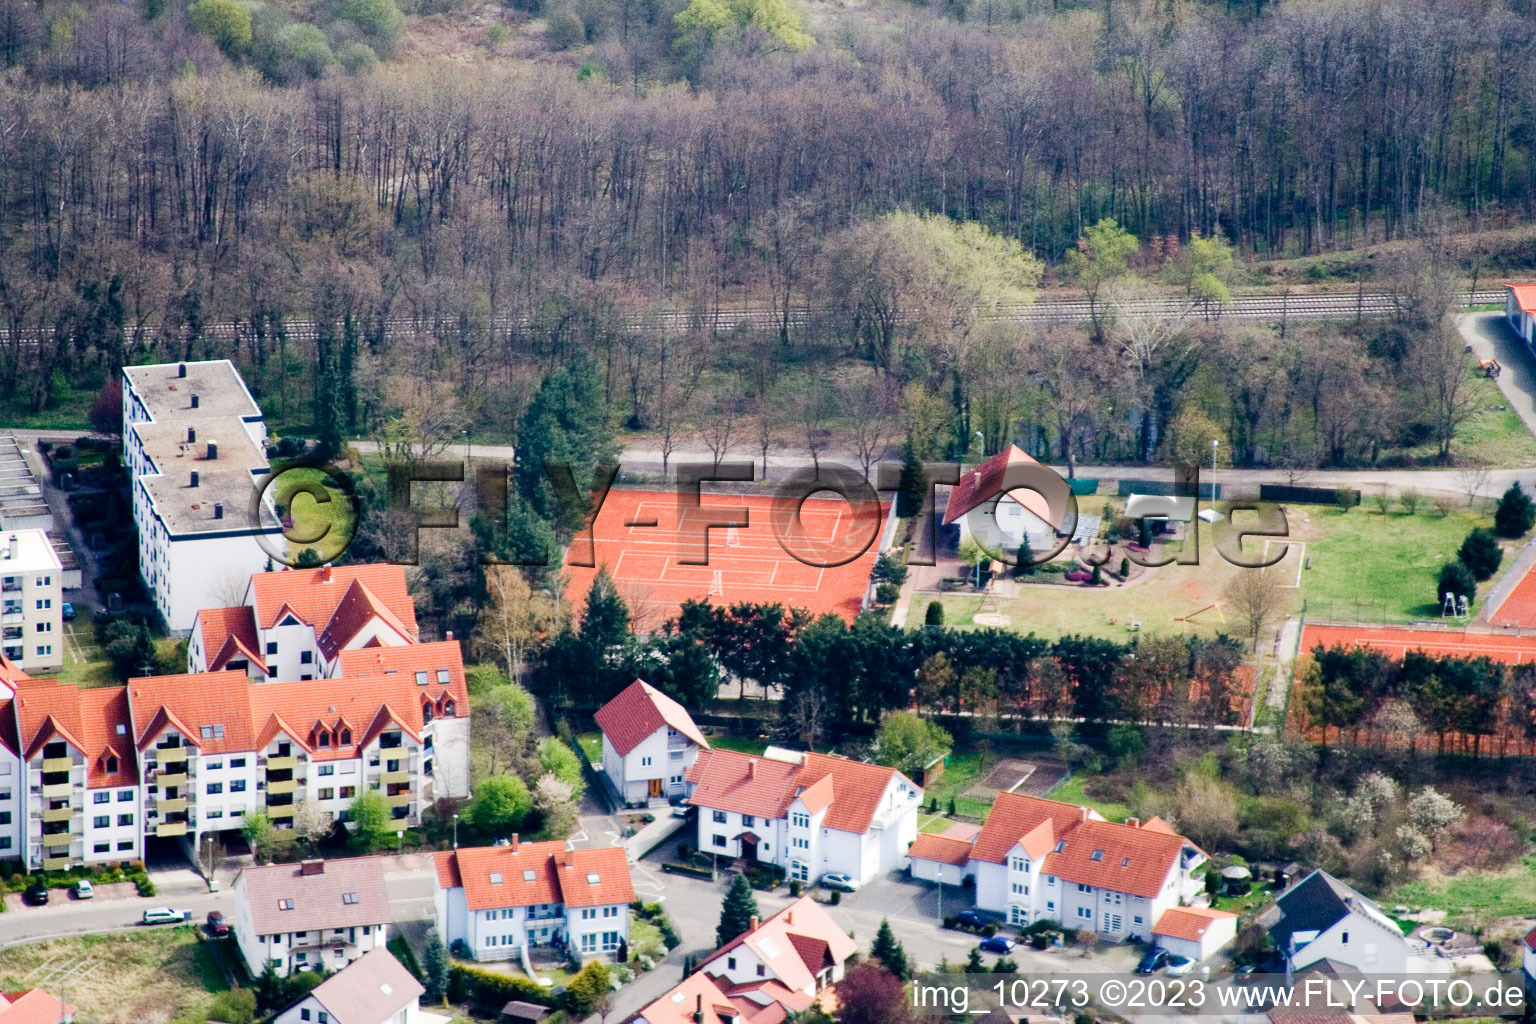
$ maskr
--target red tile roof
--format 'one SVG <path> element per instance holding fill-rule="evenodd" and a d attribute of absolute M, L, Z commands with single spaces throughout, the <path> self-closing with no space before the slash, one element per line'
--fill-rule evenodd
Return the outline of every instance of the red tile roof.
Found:
<path fill-rule="evenodd" d="M 327 660 L 331 660 L 375 619 L 382 621 L 405 643 L 412 643 L 416 638 L 415 626 L 405 624 L 394 611 L 360 580 L 354 580 L 317 638 L 317 644 Z"/>
<path fill-rule="evenodd" d="M 1186 844 L 1182 837 L 1123 824 L 1091 820 L 1068 832 L 1058 843 L 1058 849 L 1044 857 L 1044 871 L 1070 882 L 1095 886 L 1152 899 L 1163 892 L 1165 883 Z"/>
<path fill-rule="evenodd" d="M 963 476 L 950 494 L 943 522 L 948 525 L 1002 493 L 1005 486 L 1018 483 L 1017 473 L 1010 475 L 1009 468 L 1040 464 L 1016 446 L 1011 444 L 1007 449 L 987 460 Z M 1059 497 L 1015 486 L 1007 494 L 1043 521 L 1059 529 L 1066 513 L 1066 496 L 1069 489 L 1063 480 Z M 1052 502 L 1060 500 L 1060 509 L 1052 509 Z"/>
<path fill-rule="evenodd" d="M 566 851 L 563 841 L 527 843 L 514 840 L 510 845 L 467 848 L 434 854 L 440 888 L 464 887 L 467 909 L 478 910 L 551 904 L 581 907 L 633 902 L 635 894 L 627 860 L 621 847 Z"/>
<path fill-rule="evenodd" d="M 971 858 L 972 843 L 936 834 L 921 833 L 908 849 L 908 857 L 959 866 L 964 866 Z"/>
<path fill-rule="evenodd" d="M 13 699 L 7 697 L 0 700 L 0 745 L 12 753 L 19 756 L 20 752 L 20 744 L 17 727 L 14 703 Z"/>
<path fill-rule="evenodd" d="M 1174 907 L 1165 911 L 1153 929 L 1153 934 L 1199 942 L 1209 930 L 1213 922 L 1219 920 L 1236 920 L 1237 914 L 1208 908 L 1188 907 Z"/>
<path fill-rule="evenodd" d="M 724 945 L 701 964 L 701 971 L 709 972 L 712 965 L 721 973 L 727 968 L 719 961 L 732 950 L 744 945 L 766 966 L 771 976 L 792 990 L 802 990 L 811 985 L 823 965 L 842 963 L 857 951 L 857 944 L 812 897 L 803 896 L 763 922 Z"/>
<path fill-rule="evenodd" d="M 265 659 L 259 652 L 259 644 L 253 610 L 247 606 L 203 609 L 197 613 L 195 627 L 199 630 L 205 662 L 209 671 L 221 670 L 231 660 L 243 655 L 255 668 L 265 671 Z"/>
<path fill-rule="evenodd" d="M 798 795 L 813 813 L 827 806 L 824 826 L 861 834 L 868 831 L 892 780 L 902 779 L 917 793 L 917 787 L 894 769 L 808 752 L 798 764 L 721 749 L 704 750 L 686 777 L 697 785 L 689 802 L 695 805 L 774 819 L 783 817 Z"/>
<path fill-rule="evenodd" d="M 82 690 L 71 684 L 63 684 L 51 679 L 19 681 L 16 695 L 10 703 L 10 716 L 14 716 L 24 759 L 30 760 L 49 742 L 56 737 L 68 743 L 86 759 L 88 788 L 111 788 L 137 785 L 139 780 L 128 703 L 124 686 Z M 111 757 L 116 759 L 117 772 L 108 771 Z"/>
<path fill-rule="evenodd" d="M 128 690 L 136 725 L 143 723 L 136 739 L 141 749 L 155 742 L 168 725 L 177 728 L 203 755 L 255 750 L 255 735 L 249 698 L 251 686 L 281 686 L 285 684 L 253 684 L 241 670 L 213 673 L 167 675 L 129 679 Z M 211 733 L 206 739 L 202 734 L 205 728 Z"/>
<path fill-rule="evenodd" d="M 702 748 L 709 749 L 709 744 L 684 708 L 674 700 L 644 681 L 637 679 L 596 712 L 596 722 L 620 755 L 625 756 L 644 740 L 662 727 L 668 726 L 687 737 Z"/>
<path fill-rule="evenodd" d="M 361 857 L 326 861 L 247 867 L 237 877 L 237 893 L 243 884 L 243 898 L 247 900 L 255 935 L 268 935 L 389 923 L 392 919 L 380 857 Z M 282 909 L 282 900 L 292 900 L 292 909 Z M 312 870 L 316 863 L 322 870 Z"/>
<path fill-rule="evenodd" d="M 353 581 L 360 581 L 408 628 L 412 639 L 417 635 L 415 612 L 407 587 L 403 566 L 390 564 L 371 564 L 358 566 L 328 567 L 304 570 L 294 569 L 253 575 L 251 582 L 257 621 L 262 629 L 272 628 L 285 607 L 303 621 L 322 631 L 331 620 Z"/>
<path fill-rule="evenodd" d="M 1032 836 L 1033 842 L 1026 844 L 1026 850 L 1033 857 L 1043 857 L 1054 844 L 1057 837 L 1082 822 L 1088 811 L 1070 804 L 1020 794 L 999 793 L 975 842 L 973 856 L 978 860 L 994 863 L 1005 863 L 1011 849 L 1027 836 Z M 1042 824 L 1050 826 L 1046 830 L 1038 831 Z"/>
<path fill-rule="evenodd" d="M 65 1003 L 59 998 L 41 989 L 28 989 L 0 994 L 0 1024 L 58 1024 L 71 1019 L 76 1007 Z"/>
<path fill-rule="evenodd" d="M 1529 313 L 1536 313 L 1536 284 L 1514 284 L 1506 287 L 1514 294 L 1517 304 L 1522 311 Z"/>
<path fill-rule="evenodd" d="M 733 1024 L 742 1013 L 741 1009 L 732 1003 L 712 978 L 701 970 L 689 976 L 667 993 L 642 1009 L 637 1016 L 648 1024 L 695 1024 L 695 1011 L 702 1013 L 702 1024 Z"/>
<path fill-rule="evenodd" d="M 57 737 L 88 756 L 80 714 L 79 691 L 75 686 L 62 684 L 54 679 L 40 679 L 20 682 L 13 698 L 22 758 L 27 761 L 34 758 L 43 745 Z"/>

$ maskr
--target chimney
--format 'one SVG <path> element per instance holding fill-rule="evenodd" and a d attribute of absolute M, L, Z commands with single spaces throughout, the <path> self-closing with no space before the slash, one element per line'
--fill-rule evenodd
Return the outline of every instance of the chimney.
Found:
<path fill-rule="evenodd" d="M 749 759 L 748 766 L 748 775 L 749 779 L 754 779 L 756 772 L 756 759 Z"/>
<path fill-rule="evenodd" d="M 1080 823 L 1086 823 L 1089 819 L 1089 809 L 1085 806 L 1078 806 Z"/>
<path fill-rule="evenodd" d="M 185 363 L 178 363 L 178 372 L 177 374 L 178 378 L 185 378 L 187 375 L 187 368 Z"/>
<path fill-rule="evenodd" d="M 694 1024 L 702 1024 L 704 1018 L 702 1006 L 702 992 L 696 995 L 696 1007 L 692 1017 Z"/>
<path fill-rule="evenodd" d="M 513 833 L 510 839 L 510 849 L 514 854 L 518 851 L 520 843 L 520 837 L 518 833 Z"/>
<path fill-rule="evenodd" d="M 760 924 L 760 918 L 756 915 L 754 915 L 749 918 L 749 931 L 753 931 L 757 930 Z"/>
<path fill-rule="evenodd" d="M 1125 824 L 1133 828 L 1140 828 L 1140 819 L 1135 817 L 1126 818 Z"/>
<path fill-rule="evenodd" d="M 324 862 L 320 860 L 309 860 L 301 862 L 301 876 L 314 876 L 324 874 Z"/>
<path fill-rule="evenodd" d="M 321 568 L 320 577 L 320 581 L 323 583 L 330 583 L 332 580 L 332 568 L 330 564 L 326 564 Z"/>
<path fill-rule="evenodd" d="M 188 427 L 187 434 L 187 443 L 195 443 L 196 439 L 196 432 L 194 427 Z"/>
<path fill-rule="evenodd" d="M 223 517 L 224 511 L 224 506 L 222 502 L 216 502 L 214 505 L 213 518 L 220 521 Z"/>
<path fill-rule="evenodd" d="M 190 396 L 190 407 L 194 409 L 199 408 L 199 395 L 193 392 Z"/>
<path fill-rule="evenodd" d="M 199 475 L 198 471 L 194 470 L 190 472 L 189 479 L 189 486 L 195 488 L 199 486 Z"/>
<path fill-rule="evenodd" d="M 207 442 L 207 453 L 206 458 L 209 460 L 217 460 L 217 443 L 214 439 Z"/>
<path fill-rule="evenodd" d="M 785 923 L 788 925 L 793 925 L 793 910 L 791 909 L 787 910 L 785 916 Z"/>
<path fill-rule="evenodd" d="M 454 634 L 452 630 L 448 630 L 445 634 L 445 639 L 450 642 L 454 640 Z"/>

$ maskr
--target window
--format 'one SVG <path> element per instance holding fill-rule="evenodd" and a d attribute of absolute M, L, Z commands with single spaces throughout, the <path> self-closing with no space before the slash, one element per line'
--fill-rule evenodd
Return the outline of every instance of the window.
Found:
<path fill-rule="evenodd" d="M 1093 890 L 1091 886 L 1081 883 L 1077 883 L 1077 892 L 1082 893 L 1091 894 Z"/>
<path fill-rule="evenodd" d="M 1028 888 L 1024 884 L 1015 882 L 1011 884 L 1011 889 L 1014 894 L 1028 896 Z"/>
<path fill-rule="evenodd" d="M 1091 852 L 1090 860 L 1094 862 L 1099 862 L 1103 860 L 1104 852 L 1102 849 L 1097 849 Z"/>
<path fill-rule="evenodd" d="M 429 680 L 427 671 L 423 670 L 418 670 L 415 674 L 415 680 L 418 686 L 425 686 L 428 684 Z"/>
<path fill-rule="evenodd" d="M 1029 867 L 1028 861 L 1021 857 L 1012 857 L 1010 863 L 1011 869 L 1015 871 L 1027 872 Z"/>
<path fill-rule="evenodd" d="M 439 668 L 436 673 L 437 683 L 447 686 L 450 682 L 450 671 L 444 668 Z"/>
<path fill-rule="evenodd" d="M 791 840 L 792 847 L 804 850 L 808 850 L 810 845 L 809 840 L 803 837 L 792 837 Z"/>
<path fill-rule="evenodd" d="M 134 843 L 131 839 L 117 842 L 117 850 L 120 852 L 132 851 L 134 848 Z"/>
<path fill-rule="evenodd" d="M 766 967 L 762 964 L 757 964 L 757 977 L 766 977 Z"/>
<path fill-rule="evenodd" d="M 1133 917 L 1133 922 L 1138 925 L 1141 925 L 1143 922 L 1143 917 L 1138 915 Z"/>
<path fill-rule="evenodd" d="M 352 741 L 352 731 L 348 728 L 343 727 L 341 730 L 339 736 L 339 742 L 342 744 L 350 744 Z"/>
<path fill-rule="evenodd" d="M 1348 944 L 1349 940 L 1349 933 L 1344 931 L 1341 936 L 1342 944 Z"/>
<path fill-rule="evenodd" d="M 588 933 L 581 935 L 581 948 L 583 952 L 595 952 L 597 947 L 597 935 L 592 933 Z"/>
<path fill-rule="evenodd" d="M 266 643 L 266 655 L 276 655 L 278 652 L 278 644 L 274 641 Z"/>
<path fill-rule="evenodd" d="M 809 827 L 810 823 L 810 818 L 808 814 L 800 813 L 795 813 L 791 815 L 791 822 L 794 827 L 803 828 Z"/>
<path fill-rule="evenodd" d="M 356 793 L 356 786 L 345 786 L 340 788 L 340 798 L 345 799 L 350 799 L 355 797 Z"/>
<path fill-rule="evenodd" d="M 12 838 L 8 836 L 0 836 L 0 850 L 7 850 L 11 848 L 12 844 Z"/>
<path fill-rule="evenodd" d="M 120 826 L 132 826 L 134 822 L 134 816 L 131 814 L 119 814 L 117 817 L 117 824 Z"/>
<path fill-rule="evenodd" d="M 93 826 L 96 828 L 106 828 L 110 827 L 111 821 L 110 815 L 100 815 L 93 818 Z"/>
<path fill-rule="evenodd" d="M 618 906 L 607 906 L 602 909 L 602 916 L 605 918 L 614 917 L 618 916 L 619 910 Z"/>
<path fill-rule="evenodd" d="M 596 908 L 583 908 L 581 912 L 581 920 L 592 920 L 596 918 L 597 914 Z"/>
<path fill-rule="evenodd" d="M 305 650 L 301 652 L 300 659 L 301 664 L 311 664 L 313 660 L 313 653 L 309 650 Z"/>
<path fill-rule="evenodd" d="M 723 824 L 727 822 L 727 816 L 726 812 L 719 810 L 712 811 L 712 818 L 713 822 Z"/>
<path fill-rule="evenodd" d="M 232 780 L 229 784 L 229 793 L 246 792 L 247 784 L 246 780 Z"/>
<path fill-rule="evenodd" d="M 791 865 L 790 876 L 795 879 L 802 881 L 808 881 L 808 867 L 805 863 L 798 861 L 794 861 Z"/>
<path fill-rule="evenodd" d="M 205 812 L 205 818 L 212 819 L 221 818 L 225 815 L 222 809 L 210 809 Z"/>
<path fill-rule="evenodd" d="M 327 787 L 319 789 L 318 794 L 318 799 L 323 800 L 329 800 L 334 799 L 335 793 L 334 788 Z"/>
<path fill-rule="evenodd" d="M 328 1024 L 329 1016 L 326 1011 L 319 1011 L 317 1016 L 319 1024 Z"/>
<path fill-rule="evenodd" d="M 35 607 L 39 610 L 51 608 L 51 599 L 40 599 L 36 601 Z"/>
<path fill-rule="evenodd" d="M 712 836 L 713 845 L 719 847 L 723 847 L 727 846 L 727 840 L 725 836 L 721 834 L 716 834 Z"/>
<path fill-rule="evenodd" d="M 321 776 L 331 776 L 335 774 L 335 765 L 320 765 L 318 774 Z"/>
<path fill-rule="evenodd" d="M 110 843 L 106 842 L 101 842 L 93 844 L 93 853 L 105 853 L 110 852 Z"/>
<path fill-rule="evenodd" d="M 343 894 L 343 902 L 347 905 L 354 905 L 358 903 L 358 894 L 355 892 L 347 892 Z"/>
<path fill-rule="evenodd" d="M 1092 912 L 1090 908 L 1084 907 L 1077 907 L 1077 917 L 1081 919 L 1092 919 Z"/>
<path fill-rule="evenodd" d="M 221 770 L 223 766 L 222 761 L 217 760 L 204 761 L 203 767 L 207 770 Z"/>
<path fill-rule="evenodd" d="M 98 792 L 93 795 L 94 803 L 99 804 L 109 803 L 111 799 L 111 794 L 108 792 Z"/>
<path fill-rule="evenodd" d="M 727 963 L 728 970 L 735 970 L 737 967 L 737 962 L 735 957 L 729 957 Z"/>
<path fill-rule="evenodd" d="M 1047 911 L 1055 911 L 1055 905 L 1054 901 L 1047 901 Z"/>
<path fill-rule="evenodd" d="M 644 756 L 641 760 L 641 767 L 648 767 L 652 765 L 652 758 L 648 756 Z"/>
<path fill-rule="evenodd" d="M 307 1008 L 301 1008 L 300 1015 L 301 1020 L 308 1021 L 312 1019 L 311 1009 Z"/>
<path fill-rule="evenodd" d="M 246 766 L 246 758 L 241 757 L 239 758 L 232 758 L 229 763 L 230 769 L 243 768 Z"/>
<path fill-rule="evenodd" d="M 51 655 L 52 651 L 51 645 L 38 645 L 36 648 L 36 654 L 38 657 Z"/>
<path fill-rule="evenodd" d="M 209 795 L 214 795 L 223 794 L 224 783 L 208 783 L 205 788 L 205 793 Z"/>
<path fill-rule="evenodd" d="M 290 898 L 282 898 L 277 901 L 279 911 L 291 911 L 294 907 L 294 901 Z"/>
<path fill-rule="evenodd" d="M 322 748 L 328 748 L 330 745 L 330 733 L 326 730 L 321 730 L 318 735 L 318 746 Z"/>
<path fill-rule="evenodd" d="M 745 827 L 751 827 L 755 826 L 755 816 L 743 814 L 742 817 L 742 825 Z"/>
<path fill-rule="evenodd" d="M 52 631 L 52 622 L 40 622 L 35 624 L 35 631 L 39 633 L 47 633 Z"/>

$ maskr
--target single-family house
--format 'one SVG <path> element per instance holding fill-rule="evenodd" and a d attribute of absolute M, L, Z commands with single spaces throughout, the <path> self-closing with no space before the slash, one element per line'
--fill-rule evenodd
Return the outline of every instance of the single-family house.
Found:
<path fill-rule="evenodd" d="M 809 883 L 830 872 L 845 873 L 860 885 L 882 871 L 904 866 L 907 848 L 917 836 L 917 814 L 923 791 L 896 769 L 811 752 L 759 757 L 717 748 L 702 751 L 687 780 L 695 786 L 689 802 L 698 808 L 698 849 L 707 852 L 782 867 L 790 878 Z"/>
<path fill-rule="evenodd" d="M 1324 871 L 1316 870 L 1282 894 L 1258 921 L 1266 927 L 1291 976 L 1324 959 L 1370 974 L 1443 973 L 1449 964 L 1427 955 L 1425 944 L 1411 942 L 1376 903 Z"/>
<path fill-rule="evenodd" d="M 1175 954 L 1197 961 L 1203 961 L 1235 939 L 1238 919 L 1236 914 L 1211 908 L 1179 906 L 1165 910 L 1152 930 L 1155 944 Z"/>
<path fill-rule="evenodd" d="M 406 968 L 386 949 L 378 947 L 348 965 L 276 1015 L 273 1024 L 421 1024 L 424 1015 L 420 1012 L 419 999 L 425 989 Z"/>
<path fill-rule="evenodd" d="M 1192 874 L 1207 858 L 1201 850 L 1158 818 L 1112 823 L 1087 807 L 1005 792 L 997 798 L 984 825 L 972 841 L 962 869 L 958 841 L 944 836 L 920 839 L 910 852 L 913 877 L 951 882 L 955 876 L 974 878 L 976 906 L 1022 926 L 1049 919 L 1069 928 L 1094 931 L 1109 939 L 1149 941 L 1153 927 L 1166 911 L 1188 901 L 1201 887 Z"/>
<path fill-rule="evenodd" d="M 686 797 L 691 790 L 686 775 L 697 759 L 700 751 L 711 749 L 707 740 L 681 705 L 643 680 L 636 680 L 601 708 L 594 716 L 602 734 L 603 770 L 624 803 L 637 806 L 652 800 Z"/>
<path fill-rule="evenodd" d="M 242 870 L 235 880 L 236 905 L 234 927 L 235 941 L 253 978 L 270 967 L 281 978 L 293 972 L 312 969 L 337 970 L 386 944 L 388 925 L 392 918 L 380 859 L 367 857 L 249 867 Z"/>
<path fill-rule="evenodd" d="M 1015 445 L 1010 446 L 965 474 L 949 495 L 943 521 L 945 525 L 960 524 L 961 539 L 970 538 L 989 551 L 1014 556 L 1027 538 L 1032 553 L 1038 556 L 1056 549 L 1068 517 L 1070 485 L 1052 472 L 1042 473 L 1041 491 L 1018 485 L 1027 466 L 1045 468 Z"/>
<path fill-rule="evenodd" d="M 1536 283 L 1506 285 L 1506 319 L 1511 329 L 1521 340 L 1528 350 L 1536 351 Z"/>
<path fill-rule="evenodd" d="M 516 834 L 504 845 L 442 851 L 435 855 L 438 883 L 435 898 L 435 924 L 444 941 L 479 961 L 523 958 L 530 946 L 549 946 L 572 949 L 584 955 L 615 951 L 628 937 L 628 905 L 636 896 L 624 850 L 619 847 L 567 850 L 561 841 L 523 843 Z"/>

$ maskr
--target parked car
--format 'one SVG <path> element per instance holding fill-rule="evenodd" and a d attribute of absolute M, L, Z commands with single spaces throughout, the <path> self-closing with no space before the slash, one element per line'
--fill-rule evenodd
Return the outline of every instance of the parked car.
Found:
<path fill-rule="evenodd" d="M 1167 950 L 1159 947 L 1155 947 L 1147 951 L 1134 970 L 1136 974 L 1149 974 L 1154 973 L 1167 964 L 1170 956 Z"/>
<path fill-rule="evenodd" d="M 685 819 L 689 817 L 691 813 L 691 807 L 685 804 L 673 805 L 670 812 L 672 817 L 676 818 Z"/>
<path fill-rule="evenodd" d="M 73 621 L 76 617 L 76 611 L 73 603 L 65 601 L 61 605 L 61 618 L 66 621 Z"/>
<path fill-rule="evenodd" d="M 1257 970 L 1257 964 L 1253 963 L 1249 963 L 1239 966 L 1234 972 L 1234 979 L 1240 981 L 1245 981 L 1253 976 Z"/>
<path fill-rule="evenodd" d="M 1180 976 L 1188 974 L 1192 971 L 1195 965 L 1195 961 L 1189 958 L 1177 955 L 1170 955 L 1165 970 L 1169 976 Z"/>
<path fill-rule="evenodd" d="M 983 951 L 991 953 L 1004 954 L 1011 952 L 1015 947 L 1014 941 L 1006 936 L 999 934 L 984 939 L 979 945 Z"/>
<path fill-rule="evenodd" d="M 963 911 L 957 915 L 956 920 L 959 925 L 972 928 L 980 928 L 989 923 L 988 917 L 975 909 Z"/>
<path fill-rule="evenodd" d="M 25 890 L 24 897 L 25 902 L 35 905 L 42 905 L 47 904 L 49 897 L 48 888 L 40 881 L 34 883 Z"/>
<path fill-rule="evenodd" d="M 151 925 L 169 923 L 178 923 L 191 920 L 191 910 L 183 911 L 167 907 L 150 908 L 142 913 L 142 924 Z"/>
<path fill-rule="evenodd" d="M 94 888 L 91 882 L 85 879 L 78 879 L 72 887 L 72 893 L 76 899 L 90 899 L 94 897 Z"/>
<path fill-rule="evenodd" d="M 215 910 L 209 912 L 207 916 L 207 927 L 209 934 L 219 937 L 228 935 L 230 930 L 226 917 L 222 912 Z"/>
<path fill-rule="evenodd" d="M 856 891 L 858 887 L 858 883 L 849 874 L 838 872 L 825 873 L 821 878 L 821 884 L 828 889 L 835 889 L 850 893 Z"/>

